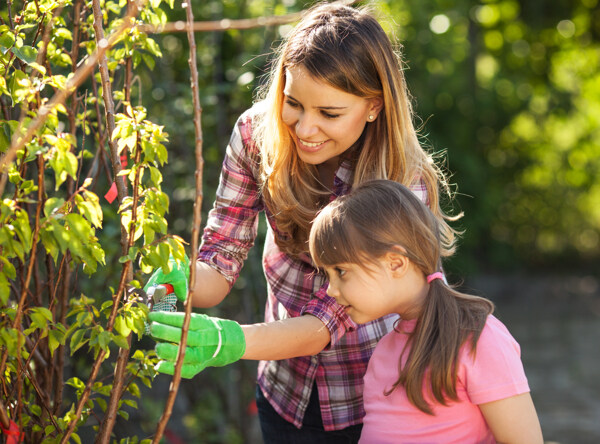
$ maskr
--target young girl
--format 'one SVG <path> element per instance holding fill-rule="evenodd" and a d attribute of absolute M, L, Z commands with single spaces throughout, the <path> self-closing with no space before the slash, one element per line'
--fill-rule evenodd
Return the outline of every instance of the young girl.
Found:
<path fill-rule="evenodd" d="M 362 443 L 519 443 L 528 444 L 543 443 L 542 434 L 520 358 L 519 346 L 502 323 L 492 315 L 493 305 L 489 300 L 457 292 L 447 284 L 441 272 L 442 235 L 438 218 L 407 188 L 396 182 L 376 180 L 361 184 L 349 194 L 330 203 L 314 221 L 310 235 L 310 250 L 314 263 L 325 271 L 329 279 L 328 292 L 357 324 L 365 324 L 390 314 L 401 315 L 394 329 L 380 340 L 372 356 L 365 376 L 364 401 L 366 413 L 361 438 Z"/>
<path fill-rule="evenodd" d="M 365 9 L 357 9 L 337 3 L 314 6 L 287 37 L 277 52 L 267 87 L 258 103 L 239 118 L 227 149 L 214 207 L 209 216 L 195 264 L 197 283 L 190 293 L 195 307 L 211 307 L 221 302 L 231 289 L 255 240 L 259 212 L 264 212 L 269 225 L 263 252 L 263 266 L 268 288 L 264 324 L 242 326 L 241 332 L 233 325 L 236 346 L 223 343 L 219 329 L 218 344 L 198 344 L 193 347 L 206 347 L 210 350 L 193 354 L 198 358 L 183 371 L 189 378 L 208 365 L 223 365 L 241 358 L 261 360 L 258 371 L 257 405 L 265 442 L 356 442 L 360 434 L 363 412 L 362 379 L 376 342 L 393 327 L 393 318 L 383 318 L 356 328 L 345 311 L 326 294 L 327 280 L 312 264 L 307 243 L 312 220 L 323 206 L 368 179 L 385 178 L 408 185 L 434 212 L 447 250 L 454 236 L 440 209 L 438 190 L 446 185 L 443 177 L 418 142 L 401 63 L 389 39 L 375 18 Z M 178 298 L 185 299 L 187 295 L 185 265 L 176 266 L 167 276 L 158 269 L 151 278 L 151 283 L 174 283 Z M 163 336 L 158 332 L 178 316 L 153 315 L 155 339 L 176 341 L 177 334 Z M 172 372 L 174 359 L 169 343 L 159 344 L 160 371 Z M 198 329 L 212 328 L 213 322 L 199 322 Z"/>

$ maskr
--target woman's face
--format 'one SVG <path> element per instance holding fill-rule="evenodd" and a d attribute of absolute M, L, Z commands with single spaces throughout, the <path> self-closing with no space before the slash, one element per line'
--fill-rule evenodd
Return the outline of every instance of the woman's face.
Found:
<path fill-rule="evenodd" d="M 339 156 L 356 142 L 364 130 L 366 123 L 375 120 L 383 102 L 380 98 L 368 99 L 356 96 L 333 87 L 314 78 L 301 65 L 286 69 L 286 80 L 284 90 L 284 102 L 281 115 L 293 138 L 300 159 L 309 164 L 318 165 L 326 163 L 337 166 Z"/>

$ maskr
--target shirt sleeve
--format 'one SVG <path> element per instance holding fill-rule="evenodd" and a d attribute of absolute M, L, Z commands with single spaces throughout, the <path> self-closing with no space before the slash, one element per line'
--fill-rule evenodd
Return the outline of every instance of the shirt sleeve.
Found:
<path fill-rule="evenodd" d="M 301 315 L 308 314 L 315 316 L 322 321 L 330 333 L 331 339 L 329 344 L 325 349 L 331 349 L 347 331 L 351 331 L 355 329 L 356 325 L 345 311 L 343 306 L 339 305 L 332 297 L 326 294 L 328 284 L 326 283 L 317 291 L 312 299 L 302 308 Z"/>
<path fill-rule="evenodd" d="M 259 156 L 252 141 L 252 115 L 247 112 L 241 116 L 234 128 L 223 162 L 220 180 L 212 210 L 208 214 L 207 223 L 203 233 L 202 244 L 198 252 L 197 259 L 206 263 L 224 276 L 231 287 L 237 278 L 248 252 L 253 245 L 257 232 L 258 214 L 264 207 L 258 184 Z"/>
<path fill-rule="evenodd" d="M 465 386 L 471 400 L 475 405 L 499 400 L 529 392 L 528 383 L 520 356 L 520 349 L 519 345 L 506 328 L 498 319 L 490 315 L 477 344 L 475 357 L 470 351 L 470 344 L 467 343 L 461 352 L 465 354 L 462 361 L 467 367 L 465 373 Z"/>

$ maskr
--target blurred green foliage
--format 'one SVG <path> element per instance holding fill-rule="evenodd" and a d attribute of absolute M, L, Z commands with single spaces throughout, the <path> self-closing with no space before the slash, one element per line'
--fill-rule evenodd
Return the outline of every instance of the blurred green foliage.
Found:
<path fill-rule="evenodd" d="M 424 145 L 434 153 L 444 153 L 456 196 L 453 212 L 465 211 L 457 227 L 465 230 L 458 255 L 448 263 L 448 269 L 464 276 L 492 269 L 504 270 L 577 267 L 597 265 L 600 254 L 600 188 L 596 173 L 600 160 L 599 128 L 600 112 L 600 13 L 597 0 L 546 2 L 542 1 L 490 0 L 477 2 L 461 0 L 388 0 L 373 3 L 386 30 L 400 43 Z M 205 208 L 209 208 L 218 178 L 219 166 L 234 120 L 251 104 L 254 92 L 268 66 L 268 54 L 289 25 L 272 28 L 197 34 L 203 117 L 205 165 Z M 165 54 L 143 86 L 156 100 L 149 112 L 172 134 L 170 148 L 176 155 L 169 167 L 172 193 L 171 226 L 184 238 L 190 226 L 193 178 L 190 162 L 193 144 L 191 115 L 192 111 L 187 82 L 187 45 L 183 33 L 158 37 Z M 313 1 L 204 1 L 196 9 L 197 20 L 231 19 L 276 14 L 303 9 Z"/>

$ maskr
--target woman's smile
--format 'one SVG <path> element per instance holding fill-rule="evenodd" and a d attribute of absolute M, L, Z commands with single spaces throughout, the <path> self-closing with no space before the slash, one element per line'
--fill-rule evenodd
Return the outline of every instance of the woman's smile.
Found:
<path fill-rule="evenodd" d="M 315 142 L 310 142 L 297 138 L 298 143 L 298 147 L 306 151 L 315 152 L 322 148 L 323 146 L 327 141 Z"/>
<path fill-rule="evenodd" d="M 370 99 L 357 96 L 333 87 L 315 78 L 303 66 L 295 66 L 286 69 L 286 80 L 284 90 L 284 101 L 281 113 L 282 119 L 289 131 L 295 143 L 298 154 L 301 160 L 309 164 L 318 165 L 331 162 L 336 165 L 339 157 L 359 139 L 368 121 L 372 121 L 377 112 L 380 99 Z"/>

